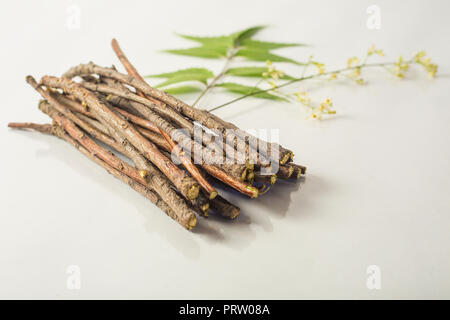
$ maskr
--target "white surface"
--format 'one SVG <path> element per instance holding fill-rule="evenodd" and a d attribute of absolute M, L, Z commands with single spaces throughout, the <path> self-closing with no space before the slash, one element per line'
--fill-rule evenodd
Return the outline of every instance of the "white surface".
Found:
<path fill-rule="evenodd" d="M 96 2 L 76 1 L 10 1 L 0 12 L 2 113 L 0 127 L 1 148 L 0 251 L 0 298 L 373 298 L 450 298 L 450 236 L 450 177 L 449 34 L 449 1 L 157 1 Z M 397 81 L 381 71 L 371 70 L 365 75 L 371 85 L 361 87 L 337 82 L 320 88 L 314 82 L 303 86 L 316 99 L 332 96 L 338 113 L 337 118 L 320 122 L 310 121 L 300 105 L 245 100 L 216 113 L 244 128 L 281 128 L 281 142 L 296 152 L 296 162 L 308 165 L 306 182 L 300 186 L 278 186 L 256 201 L 233 198 L 242 209 L 242 216 L 235 222 L 200 219 L 198 231 L 188 233 L 120 181 L 116 180 L 64 142 L 38 134 L 7 130 L 8 121 L 47 121 L 37 109 L 38 96 L 24 81 L 25 75 L 60 74 L 73 65 L 91 60 L 102 65 L 119 64 L 108 44 L 116 36 L 130 58 L 143 73 L 156 73 L 194 65 L 220 69 L 220 63 L 162 54 L 157 50 L 187 46 L 191 43 L 174 36 L 173 31 L 202 35 L 226 33 L 257 24 L 267 24 L 273 26 L 260 34 L 260 39 L 311 43 L 314 47 L 289 49 L 279 52 L 304 61 L 310 53 L 331 68 L 342 66 L 348 56 L 363 55 L 372 42 L 387 52 L 387 60 L 424 48 L 439 65 L 439 78 L 430 82 L 419 68 L 406 81 Z M 368 290 L 366 268 L 374 263 L 382 269 L 382 290 Z M 66 267 L 77 264 L 81 269 L 81 290 L 67 290 Z M 366 9 L 372 3 L 381 7 L 381 30 L 368 30 Z M 74 4 L 81 8 L 81 29 L 66 29 L 67 7 Z M 227 97 L 216 95 L 204 99 L 204 105 L 217 105 Z M 299 72 L 286 66 L 285 71 Z"/>

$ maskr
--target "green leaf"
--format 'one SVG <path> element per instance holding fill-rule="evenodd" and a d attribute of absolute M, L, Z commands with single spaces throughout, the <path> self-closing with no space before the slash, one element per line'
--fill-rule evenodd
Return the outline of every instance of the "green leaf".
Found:
<path fill-rule="evenodd" d="M 228 48 L 233 46 L 234 40 L 233 36 L 230 35 L 228 36 L 204 37 L 186 35 L 182 34 L 176 34 L 179 36 L 186 39 L 200 43 L 204 46 L 208 47 L 211 46 L 215 46 L 226 47 Z"/>
<path fill-rule="evenodd" d="M 201 88 L 193 86 L 177 86 L 179 87 L 175 87 L 164 89 L 164 91 L 170 94 L 174 95 L 178 95 L 190 93 L 199 92 L 201 91 Z"/>
<path fill-rule="evenodd" d="M 269 50 L 288 47 L 305 46 L 304 44 L 294 43 L 285 43 L 269 42 L 250 39 L 246 39 L 241 42 L 241 45 L 247 47 L 245 48 L 254 49 L 260 49 Z"/>
<path fill-rule="evenodd" d="M 258 49 L 248 49 L 244 48 L 239 50 L 236 54 L 236 56 L 240 56 L 253 61 L 265 61 L 269 60 L 272 62 L 283 62 L 292 63 L 298 65 L 304 65 L 304 63 L 301 63 L 289 58 L 270 53 L 268 50 Z"/>
<path fill-rule="evenodd" d="M 268 72 L 268 68 L 266 67 L 237 67 L 235 68 L 231 68 L 226 71 L 226 74 L 233 76 L 242 77 L 255 77 L 264 78 L 263 74 L 264 72 Z M 285 80 L 290 80 L 294 79 L 294 78 L 286 74 L 279 78 Z"/>
<path fill-rule="evenodd" d="M 247 29 L 234 33 L 231 35 L 234 39 L 234 44 L 235 46 L 239 46 L 242 42 L 250 38 L 261 30 L 265 28 L 265 26 L 254 26 L 256 27 L 251 27 Z"/>
<path fill-rule="evenodd" d="M 198 81 L 202 83 L 206 84 L 207 79 L 214 77 L 214 73 L 209 70 L 204 68 L 187 68 L 189 69 L 184 69 L 172 72 L 146 76 L 146 77 L 163 78 L 167 78 L 167 80 L 155 86 L 156 87 L 163 87 L 171 84 L 188 81 Z"/>
<path fill-rule="evenodd" d="M 144 77 L 149 78 L 170 78 L 174 76 L 184 75 L 191 74 L 200 75 L 204 75 L 205 77 L 210 78 L 214 76 L 213 72 L 205 68 L 186 68 L 188 69 L 183 69 L 172 72 L 158 74 L 152 75 L 147 75 Z"/>
<path fill-rule="evenodd" d="M 257 91 L 263 90 L 261 88 L 243 85 L 241 84 L 240 84 L 228 82 L 224 83 L 216 84 L 215 87 L 221 87 L 225 89 L 230 92 L 237 93 L 243 95 L 247 95 Z M 254 95 L 252 96 L 260 98 L 274 100 L 285 101 L 287 100 L 283 98 L 266 92 L 262 92 Z"/>
<path fill-rule="evenodd" d="M 202 46 L 200 47 L 196 47 L 184 49 L 180 49 L 164 50 L 164 52 L 181 55 L 184 55 L 197 57 L 214 59 L 218 58 L 222 58 L 226 56 L 228 49 L 227 47 L 219 46 Z"/>

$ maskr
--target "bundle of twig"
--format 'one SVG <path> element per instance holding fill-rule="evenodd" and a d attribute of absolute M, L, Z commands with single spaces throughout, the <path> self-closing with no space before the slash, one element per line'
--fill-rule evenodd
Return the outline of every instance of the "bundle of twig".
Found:
<path fill-rule="evenodd" d="M 187 229 L 193 228 L 197 221 L 196 215 L 207 216 L 210 208 L 216 213 L 226 218 L 233 219 L 239 214 L 240 209 L 220 196 L 211 183 L 217 180 L 254 199 L 276 182 L 277 178 L 285 179 L 298 178 L 305 173 L 306 168 L 292 163 L 293 153 L 277 144 L 270 144 L 246 133 L 235 126 L 204 110 L 196 109 L 169 95 L 148 85 L 141 77 L 122 52 L 116 40 L 112 40 L 112 46 L 129 75 L 120 73 L 114 68 L 104 68 L 91 63 L 73 67 L 61 77 L 43 76 L 38 84 L 33 77 L 28 76 L 26 80 L 43 97 L 38 108 L 53 120 L 52 124 L 10 123 L 8 127 L 34 130 L 56 136 L 70 143 L 86 156 L 143 195 Z M 279 167 L 278 173 L 269 175 L 260 173 L 275 161 Z M 130 159 L 134 166 L 121 159 L 109 150 L 113 150 Z M 220 141 L 225 147 L 225 152 L 216 152 Z M 219 137 L 208 134 L 209 129 L 217 130 Z M 77 76 L 83 81 L 77 82 L 72 80 Z"/>

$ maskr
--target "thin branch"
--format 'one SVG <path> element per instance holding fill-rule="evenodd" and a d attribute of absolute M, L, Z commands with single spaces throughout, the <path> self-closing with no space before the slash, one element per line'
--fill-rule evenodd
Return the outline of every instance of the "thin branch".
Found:
<path fill-rule="evenodd" d="M 200 94 L 194 102 L 193 101 L 192 107 L 195 107 L 197 104 L 201 99 L 210 89 L 214 87 L 218 80 L 220 80 L 225 74 L 228 69 L 229 66 L 236 53 L 236 48 L 232 48 L 226 58 L 225 63 L 222 69 L 211 81 Z"/>
<path fill-rule="evenodd" d="M 210 112 L 217 110 L 223 107 L 244 99 L 248 97 L 263 93 L 269 92 L 280 88 L 285 87 L 298 82 L 328 75 L 342 73 L 342 72 L 371 67 L 383 67 L 393 65 L 396 63 L 394 62 L 390 62 L 388 63 L 383 63 L 361 64 L 356 66 L 345 68 L 339 69 L 332 71 L 321 73 L 314 74 L 309 76 L 305 76 L 298 78 L 292 79 L 287 82 L 277 86 L 266 89 L 255 91 L 237 98 L 208 110 Z M 412 62 L 411 60 L 407 62 Z"/>

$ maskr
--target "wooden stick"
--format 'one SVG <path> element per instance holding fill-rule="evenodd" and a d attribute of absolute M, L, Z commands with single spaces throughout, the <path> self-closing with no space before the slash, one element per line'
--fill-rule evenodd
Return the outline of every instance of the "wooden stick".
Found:
<path fill-rule="evenodd" d="M 143 155 L 158 167 L 170 180 L 185 197 L 189 199 L 195 199 L 198 195 L 199 188 L 198 184 L 183 171 L 174 165 L 171 161 L 161 154 L 156 146 L 141 135 L 135 127 L 108 108 L 105 104 L 100 101 L 93 93 L 70 80 L 65 78 L 60 78 L 49 76 L 45 76 L 41 79 L 41 83 L 47 87 L 58 88 L 73 95 L 85 105 L 89 107 L 91 112 L 100 120 L 108 124 L 125 138 Z"/>
<path fill-rule="evenodd" d="M 40 103 L 40 109 L 47 114 L 74 139 L 85 148 L 110 165 L 124 174 L 144 185 L 148 186 L 157 192 L 160 197 L 166 202 L 177 215 L 179 222 L 185 227 L 189 229 L 194 227 L 196 223 L 196 218 L 194 213 L 187 205 L 173 190 L 167 182 L 163 179 L 161 175 L 156 173 L 150 176 L 146 175 L 132 167 L 98 145 L 83 132 L 75 126 L 73 122 L 54 110 L 46 101 Z"/>
<path fill-rule="evenodd" d="M 90 152 L 79 143 L 67 134 L 59 125 L 27 123 L 11 123 L 7 126 L 17 129 L 32 129 L 42 133 L 56 136 L 66 141 L 87 157 L 105 169 L 109 173 L 125 183 L 149 200 L 169 216 L 186 228 L 186 227 L 176 214 L 155 192 L 116 169 L 92 153 Z"/>

